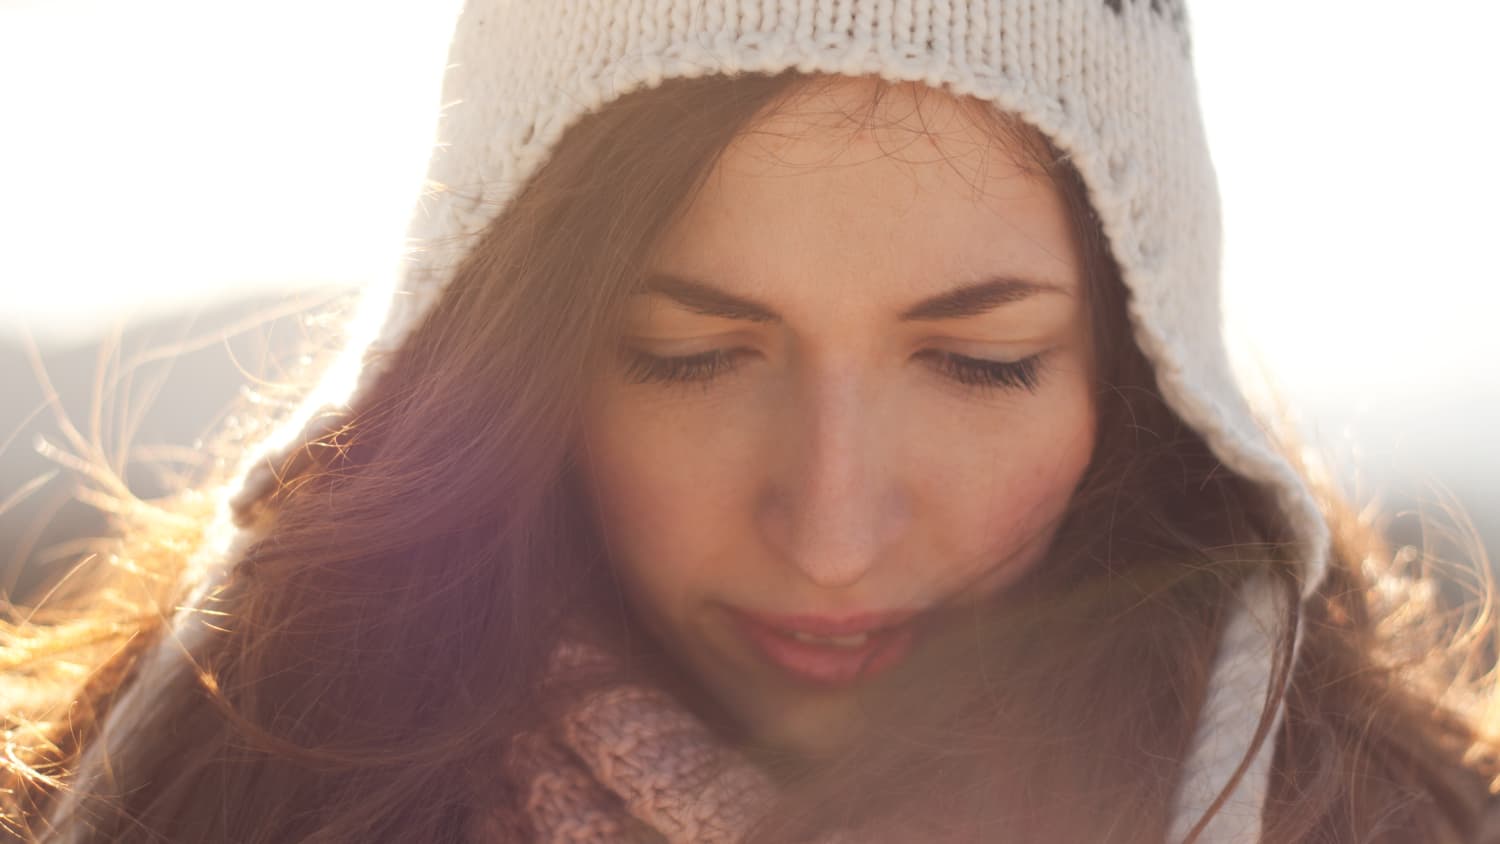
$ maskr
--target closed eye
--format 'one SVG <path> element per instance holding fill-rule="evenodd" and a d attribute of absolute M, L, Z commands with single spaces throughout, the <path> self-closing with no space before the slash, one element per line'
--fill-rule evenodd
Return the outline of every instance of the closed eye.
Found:
<path fill-rule="evenodd" d="M 721 349 L 688 356 L 668 357 L 652 355 L 638 350 L 626 349 L 624 355 L 627 379 L 634 383 L 708 383 L 722 376 L 737 365 L 738 359 L 735 351 Z"/>
<path fill-rule="evenodd" d="M 1039 388 L 1043 352 L 1013 362 L 979 359 L 946 352 L 931 352 L 922 354 L 936 359 L 939 370 L 963 385 L 987 389 L 1022 389 L 1034 393 Z"/>
<path fill-rule="evenodd" d="M 705 386 L 735 370 L 743 358 L 755 353 L 748 350 L 715 350 L 687 356 L 665 357 L 626 348 L 622 354 L 627 380 L 633 383 L 701 384 Z M 1044 353 L 1038 353 L 1016 361 L 997 361 L 932 350 L 919 355 L 933 361 L 936 369 L 945 376 L 965 386 L 983 390 L 1024 390 L 1034 393 L 1039 387 Z"/>

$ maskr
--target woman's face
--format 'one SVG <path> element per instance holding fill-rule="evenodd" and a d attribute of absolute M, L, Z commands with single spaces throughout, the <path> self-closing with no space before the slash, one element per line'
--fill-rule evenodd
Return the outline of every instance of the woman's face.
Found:
<path fill-rule="evenodd" d="M 589 407 L 580 466 L 611 558 L 638 616 L 751 734 L 774 746 L 815 753 L 837 745 L 857 721 L 858 696 L 872 672 L 921 654 L 920 619 L 862 637 L 855 630 L 882 621 L 860 614 L 927 611 L 991 596 L 1043 561 L 1058 522 L 1090 458 L 1096 427 L 1090 330 L 1079 261 L 1062 196 L 1013 150 L 936 90 L 898 87 L 881 100 L 865 129 L 845 116 L 870 107 L 870 81 L 844 78 L 756 123 L 733 143 L 652 260 L 649 287 L 630 304 L 619 361 L 600 377 Z M 787 634 L 788 628 L 826 635 L 822 642 Z"/>

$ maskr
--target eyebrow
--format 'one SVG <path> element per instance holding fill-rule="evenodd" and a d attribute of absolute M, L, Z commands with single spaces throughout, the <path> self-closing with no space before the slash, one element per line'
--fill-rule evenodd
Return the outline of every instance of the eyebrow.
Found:
<path fill-rule="evenodd" d="M 916 303 L 901 313 L 900 321 L 930 321 L 967 318 L 987 313 L 999 307 L 1045 293 L 1071 295 L 1068 289 L 1052 283 L 1001 276 L 957 287 Z M 646 278 L 643 287 L 645 292 L 663 295 L 689 310 L 702 315 L 761 323 L 782 322 L 781 316 L 768 306 L 753 299 L 730 293 L 703 281 L 657 272 Z"/>

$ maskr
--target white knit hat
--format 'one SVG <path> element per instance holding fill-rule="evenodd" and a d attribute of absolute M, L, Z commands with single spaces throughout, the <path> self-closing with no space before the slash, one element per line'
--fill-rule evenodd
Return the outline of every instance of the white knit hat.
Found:
<path fill-rule="evenodd" d="M 1220 330 L 1218 196 L 1200 119 L 1183 0 L 519 0 L 468 0 L 452 43 L 439 139 L 428 173 L 436 192 L 423 198 L 409 232 L 417 250 L 396 281 L 399 290 L 371 292 L 366 304 L 385 311 L 378 336 L 353 339 L 344 362 L 359 369 L 357 380 L 331 375 L 287 432 L 247 461 L 239 499 L 257 499 L 269 488 L 273 459 L 306 440 L 314 411 L 326 403 L 355 404 L 378 375 L 382 353 L 397 348 L 438 299 L 459 260 L 549 155 L 565 131 L 586 114 L 620 97 L 670 78 L 796 70 L 922 82 L 1014 112 L 1049 136 L 1080 172 L 1124 278 L 1136 340 L 1153 366 L 1163 398 L 1229 468 L 1271 490 L 1297 536 L 1304 599 L 1317 588 L 1326 566 L 1328 534 L 1315 499 L 1257 422 L 1231 372 Z M 1269 688 L 1277 620 L 1286 616 L 1267 580 L 1247 582 L 1226 629 L 1173 812 L 1172 840 L 1184 838 L 1246 756 Z M 1267 739 L 1201 842 L 1258 841 L 1273 743 Z M 135 716 L 143 697 L 131 691 L 118 703 L 105 727 Z M 177 648 L 161 647 L 143 671 L 165 670 Z M 182 638 L 191 648 L 199 638 L 183 611 L 177 619 Z M 225 574 L 222 568 L 204 576 L 190 606 Z M 246 536 L 222 548 L 231 565 Z M 152 688 L 148 676 L 133 688 Z"/>

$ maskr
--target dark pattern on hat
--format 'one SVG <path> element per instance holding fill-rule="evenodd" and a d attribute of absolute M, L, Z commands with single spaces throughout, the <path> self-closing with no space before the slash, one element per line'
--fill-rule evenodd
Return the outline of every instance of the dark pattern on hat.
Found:
<path fill-rule="evenodd" d="M 1185 51 L 1191 53 L 1191 40 L 1185 0 L 1104 0 L 1106 6 L 1118 15 L 1123 15 L 1125 4 L 1138 5 L 1147 5 L 1152 13 L 1171 23 L 1182 40 Z"/>

